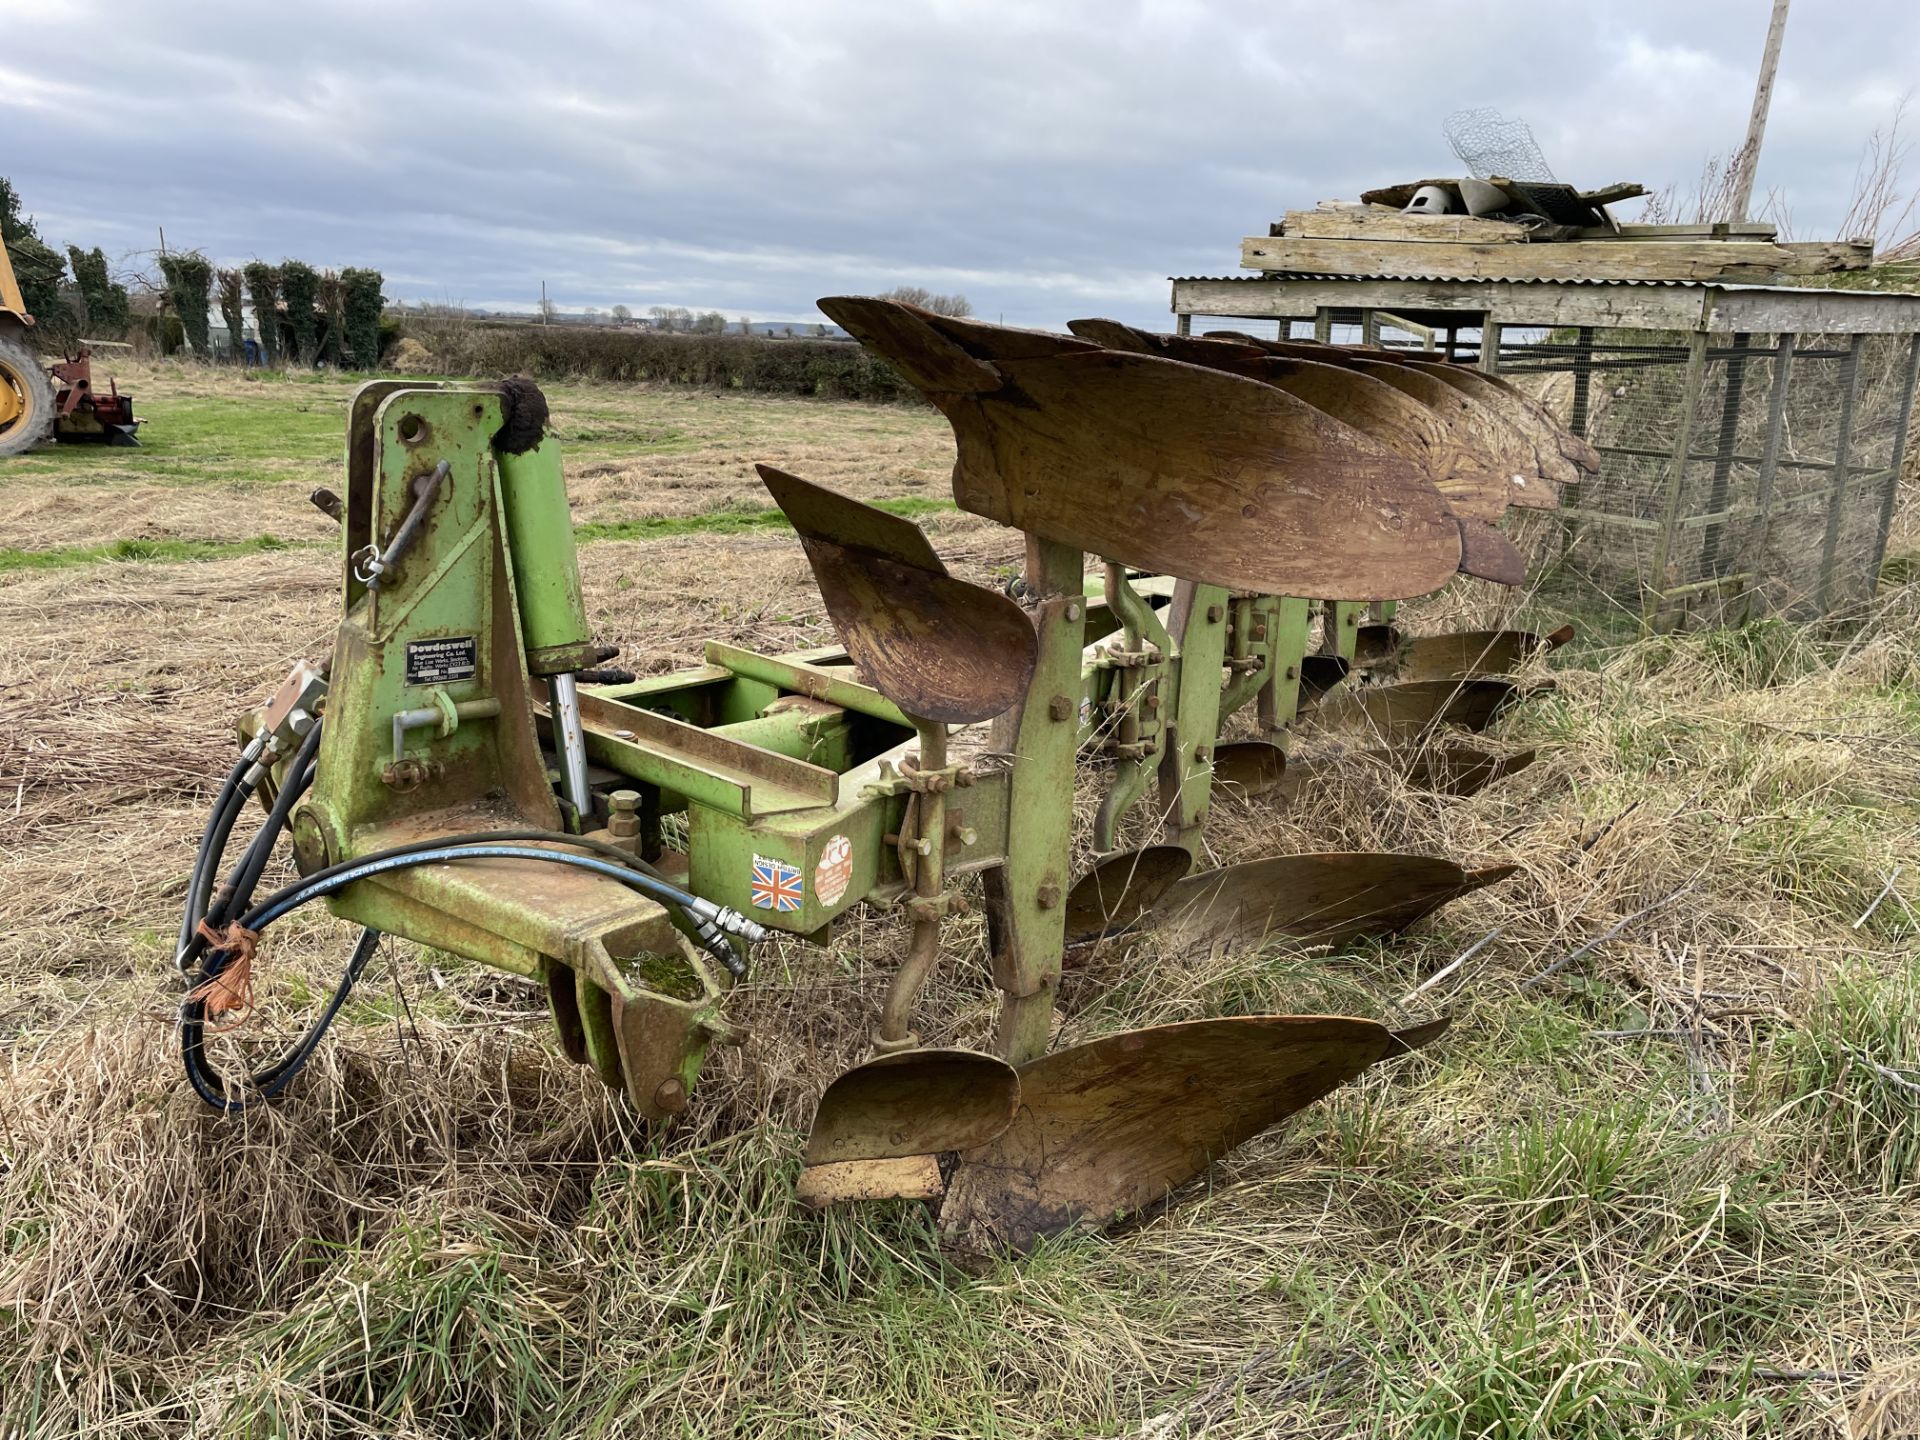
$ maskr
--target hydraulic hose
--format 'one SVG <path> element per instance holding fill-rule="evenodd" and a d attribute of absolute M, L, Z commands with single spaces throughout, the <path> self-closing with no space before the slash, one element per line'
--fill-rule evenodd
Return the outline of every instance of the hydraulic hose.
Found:
<path fill-rule="evenodd" d="M 567 865 L 610 877 L 667 907 L 676 924 L 739 980 L 746 969 L 729 935 L 757 943 L 768 933 L 741 913 L 703 899 L 673 883 L 645 861 L 619 847 L 592 838 L 538 829 L 475 832 L 418 841 L 322 868 L 254 904 L 253 895 L 297 803 L 314 782 L 322 724 L 317 720 L 286 768 L 285 779 L 262 826 L 215 896 L 209 894 L 239 813 L 264 775 L 264 739 L 252 741 L 223 784 L 203 835 L 188 891 L 177 961 L 183 973 L 196 958 L 202 962 L 194 995 L 223 972 L 232 955 L 201 933 L 201 921 L 218 934 L 241 911 L 241 927 L 257 934 L 292 910 L 374 875 L 421 865 L 479 858 L 509 858 Z M 276 1094 L 304 1067 L 378 946 L 380 931 L 364 928 L 340 981 L 322 1014 L 292 1050 L 250 1077 L 251 1096 L 233 1097 L 205 1055 L 205 1000 L 191 994 L 180 1009 L 182 1058 L 191 1086 L 206 1103 L 228 1114 Z M 559 843 L 588 855 L 536 848 L 525 842 Z"/>
<path fill-rule="evenodd" d="M 391 870 L 465 859 L 494 858 L 517 859 L 561 864 L 606 875 L 662 904 L 682 910 L 694 924 L 698 941 L 738 979 L 745 968 L 725 936 L 734 935 L 755 943 L 766 938 L 768 932 L 740 912 L 717 905 L 637 867 L 623 854 L 624 863 L 615 863 L 593 856 L 509 844 L 487 843 L 448 844 L 441 840 L 400 847 L 328 868 L 280 890 L 249 911 L 240 923 L 248 930 L 258 932 L 293 909 L 359 881 Z"/>
<path fill-rule="evenodd" d="M 286 778 L 263 825 L 217 893 L 183 916 L 183 925 L 192 927 L 178 959 L 183 971 L 205 951 L 206 941 L 194 916 L 197 909 L 210 929 L 221 930 L 234 911 L 248 906 L 290 816 L 292 808 L 313 782 L 321 731 L 321 723 L 316 721 L 286 769 Z M 206 879 L 210 880 L 222 857 L 216 855 L 209 860 Z"/>
<path fill-rule="evenodd" d="M 293 910 L 370 877 L 393 870 L 466 859 L 509 858 L 561 864 L 605 875 L 683 913 L 694 929 L 694 938 L 739 979 L 746 969 L 727 937 L 733 934 L 754 943 L 769 932 L 735 910 L 713 904 L 661 878 L 622 850 L 583 838 L 536 831 L 495 832 L 478 838 L 493 842 L 509 837 L 535 837 L 615 853 L 620 861 L 508 843 L 423 841 L 327 867 L 275 892 L 246 913 L 238 923 L 257 934 Z M 379 931 L 365 929 L 340 983 L 323 1014 L 302 1040 L 277 1062 L 252 1076 L 256 1101 L 276 1094 L 306 1063 L 378 944 Z M 232 1097 L 206 1060 L 204 1049 L 205 1002 L 191 997 L 182 1004 L 180 1023 L 183 1060 L 191 1085 L 206 1103 L 229 1114 L 244 1110 L 250 1099 Z M 218 977 L 228 962 L 229 952 L 214 948 L 202 964 L 203 981 Z"/>
<path fill-rule="evenodd" d="M 191 959 L 188 952 L 201 918 L 205 915 L 211 889 L 211 876 L 217 870 L 233 827 L 257 783 L 246 780 L 264 748 L 264 737 L 257 737 L 245 749 L 222 785 L 203 831 L 190 877 L 176 951 L 176 966 L 184 972 Z"/>
<path fill-rule="evenodd" d="M 370 927 L 363 930 L 342 977 L 323 1012 L 298 1043 L 275 1062 L 250 1076 L 251 1095 L 233 1096 L 207 1060 L 204 1048 L 204 1003 L 192 1000 L 183 1006 L 180 1025 L 183 1062 L 191 1086 L 205 1103 L 227 1114 L 241 1113 L 251 1104 L 275 1097 L 304 1067 L 336 1017 L 353 986 L 376 950 L 382 933 Z"/>

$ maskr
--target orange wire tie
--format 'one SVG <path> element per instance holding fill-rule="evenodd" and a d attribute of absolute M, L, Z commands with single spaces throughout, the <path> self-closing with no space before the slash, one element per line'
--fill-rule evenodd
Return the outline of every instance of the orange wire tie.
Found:
<path fill-rule="evenodd" d="M 208 1025 L 208 1034 L 223 1034 L 239 1028 L 250 1017 L 254 1007 L 252 967 L 260 932 L 247 929 L 237 921 L 231 922 L 224 933 L 213 930 L 203 918 L 197 928 L 197 934 L 206 941 L 209 949 L 226 952 L 231 957 L 219 973 L 210 977 L 188 994 L 188 1001 L 202 1001 L 207 1019 L 233 1012 L 235 1017 L 225 1025 Z"/>

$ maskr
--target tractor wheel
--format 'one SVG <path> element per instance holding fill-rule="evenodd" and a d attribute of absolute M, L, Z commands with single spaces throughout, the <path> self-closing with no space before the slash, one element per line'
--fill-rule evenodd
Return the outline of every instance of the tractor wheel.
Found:
<path fill-rule="evenodd" d="M 31 348 L 22 339 L 0 334 L 0 458 L 23 453 L 50 435 L 54 423 L 55 393 L 50 379 Z"/>

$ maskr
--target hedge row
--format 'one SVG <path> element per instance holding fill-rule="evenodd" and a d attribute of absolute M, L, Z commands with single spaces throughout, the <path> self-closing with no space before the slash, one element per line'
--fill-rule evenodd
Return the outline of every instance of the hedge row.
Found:
<path fill-rule="evenodd" d="M 427 348 L 440 371 L 481 375 L 527 374 L 539 378 L 584 378 L 622 382 L 652 381 L 708 387 L 886 402 L 919 398 L 894 370 L 853 342 L 749 336 L 695 336 L 599 327 L 512 325 L 409 315 L 401 321 L 401 332 Z"/>

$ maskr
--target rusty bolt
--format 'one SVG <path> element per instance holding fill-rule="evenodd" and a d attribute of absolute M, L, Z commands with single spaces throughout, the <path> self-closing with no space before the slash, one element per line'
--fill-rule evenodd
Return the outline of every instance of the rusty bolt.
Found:
<path fill-rule="evenodd" d="M 1071 601 L 1066 605 L 1064 613 L 1067 621 L 1071 622 L 1078 622 L 1082 617 L 1082 607 L 1079 601 Z"/>
<path fill-rule="evenodd" d="M 954 776 L 954 783 L 961 788 L 971 787 L 975 781 L 975 777 L 971 771 L 961 767 Z"/>
<path fill-rule="evenodd" d="M 1059 904 L 1061 897 L 1060 885 L 1050 882 L 1040 886 L 1036 893 L 1036 900 L 1039 907 L 1044 910 L 1050 910 Z"/>
<path fill-rule="evenodd" d="M 637 791 L 623 789 L 611 793 L 608 797 L 610 812 L 608 826 L 609 833 L 616 839 L 627 839 L 637 836 L 640 828 L 637 812 L 641 802 L 641 796 Z"/>
<path fill-rule="evenodd" d="M 679 1078 L 669 1078 L 656 1087 L 652 1097 L 653 1103 L 656 1108 L 669 1114 L 678 1114 L 687 1107 L 688 1100 L 686 1088 Z"/>
<path fill-rule="evenodd" d="M 949 907 L 950 913 L 956 916 L 965 916 L 971 912 L 971 906 L 966 897 L 958 893 L 954 893 L 949 896 Z"/>
<path fill-rule="evenodd" d="M 962 825 L 954 825 L 949 828 L 949 836 L 963 848 L 970 847 L 977 843 L 977 832 L 973 827 Z"/>
<path fill-rule="evenodd" d="M 1156 692 L 1148 695 L 1145 702 L 1148 709 L 1155 710 L 1161 708 L 1162 700 L 1159 694 Z"/>
<path fill-rule="evenodd" d="M 1267 625 L 1263 622 L 1256 622 L 1252 629 L 1252 639 L 1256 641 L 1266 641 L 1268 633 Z"/>
<path fill-rule="evenodd" d="M 1225 614 L 1223 608 L 1219 603 L 1209 605 L 1206 614 L 1207 623 L 1219 623 Z"/>
<path fill-rule="evenodd" d="M 1211 762 L 1212 752 L 1209 747 L 1201 746 L 1194 749 L 1193 756 L 1195 762 L 1203 765 Z"/>
<path fill-rule="evenodd" d="M 1298 678 L 1298 670 L 1296 666 L 1292 665 L 1288 665 L 1284 671 L 1284 679 L 1293 680 Z"/>
<path fill-rule="evenodd" d="M 1072 700 L 1064 695 L 1055 695 L 1050 699 L 1048 711 L 1050 718 L 1057 722 L 1065 722 L 1074 716 L 1075 708 Z"/>

